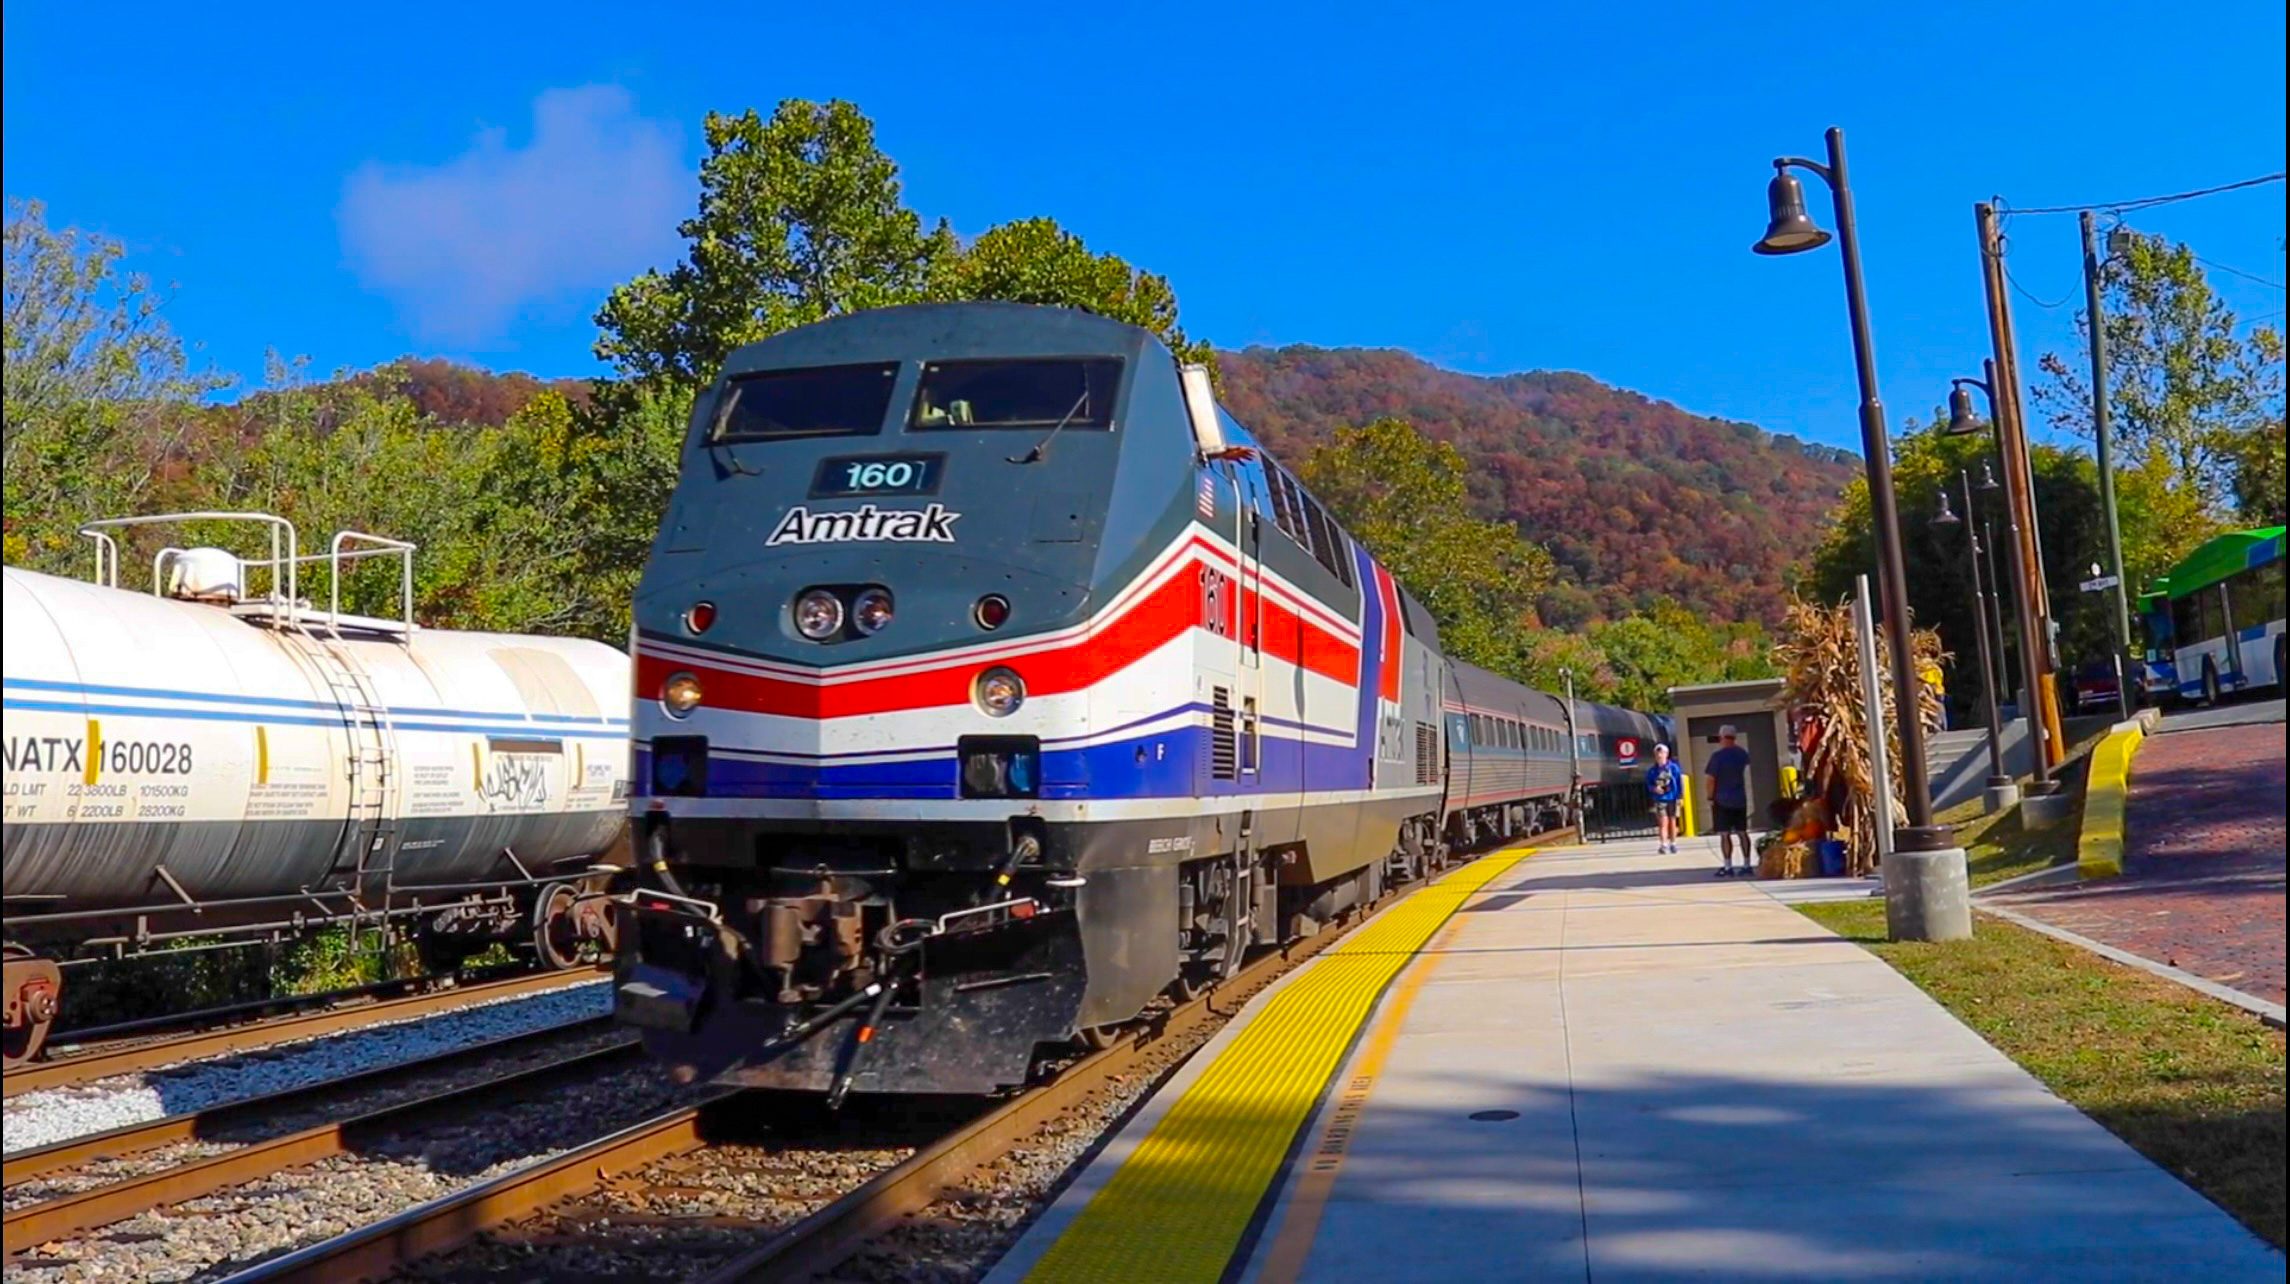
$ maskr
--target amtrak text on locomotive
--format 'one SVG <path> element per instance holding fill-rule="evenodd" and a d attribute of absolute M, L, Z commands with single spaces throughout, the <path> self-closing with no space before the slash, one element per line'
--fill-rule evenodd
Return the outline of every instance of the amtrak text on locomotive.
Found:
<path fill-rule="evenodd" d="M 767 546 L 853 542 L 954 542 L 952 526 L 962 515 L 935 502 L 921 510 L 882 510 L 869 503 L 855 510 L 813 513 L 801 504 L 788 510 L 765 542 Z"/>

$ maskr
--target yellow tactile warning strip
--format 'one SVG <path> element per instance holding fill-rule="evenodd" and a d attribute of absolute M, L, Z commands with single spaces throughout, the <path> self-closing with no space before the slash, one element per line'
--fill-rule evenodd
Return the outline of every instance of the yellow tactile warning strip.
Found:
<path fill-rule="evenodd" d="M 1286 1213 L 1264 1256 L 1258 1284 L 1289 1284 L 1301 1276 L 1337 1177 L 1374 1086 L 1419 991 L 1439 962 L 1441 950 L 1456 937 L 1459 921 L 1450 921 L 1436 934 L 1427 950 L 1404 972 L 1328 1113 L 1317 1142 L 1292 1181 Z"/>
<path fill-rule="evenodd" d="M 1387 985 L 1464 901 L 1530 853 L 1522 850 L 1483 857 L 1397 903 L 1328 951 L 1277 993 L 1188 1088 L 1030 1271 L 1027 1284 L 1123 1284 L 1140 1279 L 1211 1284 L 1219 1279 L 1358 1028 Z"/>

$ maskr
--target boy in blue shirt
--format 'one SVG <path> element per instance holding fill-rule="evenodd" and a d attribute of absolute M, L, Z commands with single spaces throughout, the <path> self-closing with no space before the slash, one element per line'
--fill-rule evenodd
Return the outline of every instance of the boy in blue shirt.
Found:
<path fill-rule="evenodd" d="M 1671 758 L 1667 744 L 1654 745 L 1654 764 L 1647 773 L 1646 786 L 1656 814 L 1658 830 L 1658 853 L 1675 855 L 1680 806 L 1683 796 L 1683 771 Z"/>

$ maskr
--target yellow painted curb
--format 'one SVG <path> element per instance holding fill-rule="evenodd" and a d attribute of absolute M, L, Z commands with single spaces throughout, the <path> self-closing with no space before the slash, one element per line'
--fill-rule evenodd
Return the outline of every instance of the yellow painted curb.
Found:
<path fill-rule="evenodd" d="M 1322 954 L 1259 1010 L 1176 1101 L 1027 1275 L 1028 1284 L 1118 1284 L 1147 1279 L 1175 1284 L 1217 1284 L 1270 1185 L 1278 1179 L 1297 1131 L 1309 1121 L 1325 1087 L 1386 985 L 1463 903 L 1533 849 L 1486 855 L 1399 901 Z"/>
<path fill-rule="evenodd" d="M 2078 866 L 2082 879 L 2115 877 L 2122 874 L 2128 780 L 2132 759 L 2146 738 L 2142 724 L 2135 720 L 2120 724 L 2093 750 L 2088 773 L 2078 845 Z"/>

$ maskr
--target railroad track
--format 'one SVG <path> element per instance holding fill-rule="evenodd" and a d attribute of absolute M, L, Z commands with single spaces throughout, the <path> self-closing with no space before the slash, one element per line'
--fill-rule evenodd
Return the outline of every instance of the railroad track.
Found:
<path fill-rule="evenodd" d="M 13 1098 L 32 1091 L 66 1087 L 179 1062 L 199 1060 L 378 1023 L 416 1017 L 474 1003 L 540 993 L 597 978 L 605 969 L 588 968 L 565 971 L 532 973 L 462 985 L 402 997 L 354 1003 L 218 1029 L 197 1030 L 170 1037 L 100 1044 L 79 1053 L 9 1070 L 0 1081 L 0 1098 Z"/>
<path fill-rule="evenodd" d="M 725 1143 L 730 1138 L 751 1139 L 764 1095 L 720 1087 L 632 1126 L 354 1230 L 255 1265 L 228 1278 L 234 1284 L 388 1279 L 418 1261 L 480 1246 L 509 1253 L 518 1278 L 545 1278 L 549 1273 L 521 1254 L 559 1244 L 578 1248 L 598 1228 L 627 1230 L 671 1241 L 650 1262 L 653 1270 L 688 1275 L 696 1263 L 706 1284 L 795 1279 L 832 1268 L 984 1167 L 999 1163 L 1063 1119 L 1117 1096 L 1124 1103 L 1165 1073 L 1265 986 L 1347 934 L 1367 914 L 1356 914 L 1350 922 L 1258 959 L 1207 993 L 1164 1011 L 1106 1049 L 1080 1055 L 1046 1082 L 933 1134 L 860 1149 L 843 1142 L 817 1152 L 829 1161 L 807 1163 L 802 1135 L 760 1146 Z M 744 1184 L 767 1190 L 737 1217 L 675 1210 L 682 1194 L 715 1192 Z M 787 1193 L 822 1170 L 868 1169 L 862 1177 L 816 1199 Z M 447 1262 L 419 1273 L 444 1277 L 486 1275 L 485 1265 Z M 736 1164 L 712 1167 L 704 1163 L 712 1147 L 753 1152 Z M 1092 1137 L 1108 1120 L 1100 1116 L 1089 1121 Z M 667 1213 L 643 1211 L 654 1202 L 669 1205 Z M 1395 892 L 1371 908 L 1380 909 L 1405 892 Z"/>
<path fill-rule="evenodd" d="M 311 1228 L 333 1229 L 360 1224 L 484 1178 L 500 1168 L 572 1148 L 698 1092 L 674 1087 L 631 1039 L 616 1037 L 608 1042 L 358 1114 L 297 1128 L 220 1154 L 209 1155 L 6 1212 L 9 1278 L 36 1281 L 94 1268 L 105 1278 L 211 1278 L 284 1251 L 310 1237 Z"/>
<path fill-rule="evenodd" d="M 480 1093 L 538 1071 L 626 1054 L 636 1041 L 615 1031 L 609 1015 L 498 1038 L 348 1076 L 16 1152 L 6 1157 L 0 1183 L 9 1197 L 3 1220 L 7 1257 L 55 1240 L 343 1153 L 369 1139 L 478 1099 Z M 554 1044 L 595 1044 L 572 1055 L 442 1090 L 433 1089 L 365 1110 L 354 1103 L 504 1061 L 518 1065 L 543 1057 Z M 189 1155 L 181 1163 L 168 1163 L 155 1154 L 173 1147 L 202 1148 L 201 1143 L 227 1146 L 219 1153 Z M 65 1188 L 59 1193 L 24 1202 L 12 1198 L 34 1184 Z M 295 1129 L 293 1120 L 327 1112 L 342 1116 Z M 104 1180 L 106 1168 L 127 1168 L 126 1176 Z"/>

